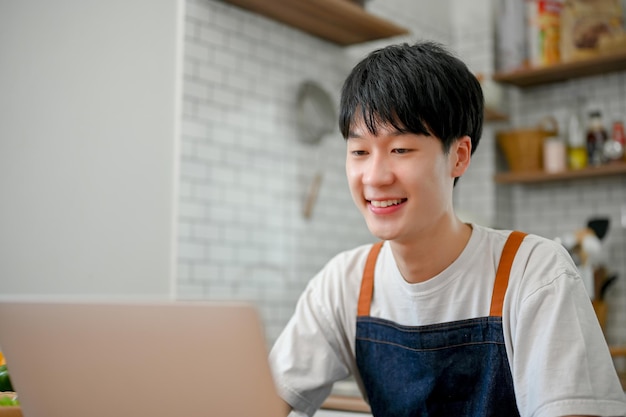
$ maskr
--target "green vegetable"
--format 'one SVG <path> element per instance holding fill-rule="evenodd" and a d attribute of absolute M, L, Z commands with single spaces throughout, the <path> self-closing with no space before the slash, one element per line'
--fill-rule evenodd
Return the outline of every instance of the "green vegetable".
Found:
<path fill-rule="evenodd" d="M 17 397 L 7 396 L 1 396 L 0 399 L 0 406 L 18 406 L 20 405 L 19 401 Z"/>
<path fill-rule="evenodd" d="M 0 392 L 5 391 L 14 391 L 9 375 L 8 369 L 7 369 L 6 365 L 1 365 L 0 368 Z"/>

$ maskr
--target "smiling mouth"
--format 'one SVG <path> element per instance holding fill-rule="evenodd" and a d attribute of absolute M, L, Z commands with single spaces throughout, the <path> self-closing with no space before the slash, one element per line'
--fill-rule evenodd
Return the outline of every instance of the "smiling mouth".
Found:
<path fill-rule="evenodd" d="M 368 200 L 368 201 L 373 207 L 380 208 L 384 208 L 400 204 L 406 201 L 406 199 L 394 199 L 392 200 Z"/>

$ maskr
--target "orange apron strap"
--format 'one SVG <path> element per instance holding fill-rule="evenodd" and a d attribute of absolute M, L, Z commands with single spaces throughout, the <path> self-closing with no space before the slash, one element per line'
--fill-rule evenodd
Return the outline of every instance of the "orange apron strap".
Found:
<path fill-rule="evenodd" d="M 490 316 L 501 317 L 504 301 L 505 294 L 508 286 L 509 277 L 513 261 L 520 245 L 527 233 L 517 231 L 513 231 L 509 236 L 504 246 L 499 264 L 497 270 L 492 296 Z"/>
<path fill-rule="evenodd" d="M 358 305 L 357 316 L 369 316 L 371 302 L 373 294 L 374 278 L 375 267 L 377 258 L 384 242 L 381 241 L 374 244 L 371 248 L 367 258 L 361 284 Z"/>

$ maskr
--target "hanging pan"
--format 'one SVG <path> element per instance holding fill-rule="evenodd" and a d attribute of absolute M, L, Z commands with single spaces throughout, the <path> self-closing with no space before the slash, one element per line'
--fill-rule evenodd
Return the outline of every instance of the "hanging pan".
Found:
<path fill-rule="evenodd" d="M 298 89 L 297 100 L 297 121 L 299 138 L 302 142 L 310 144 L 316 144 L 320 142 L 324 135 L 328 134 L 333 131 L 336 120 L 336 114 L 332 98 L 318 83 L 310 80 L 303 82 Z"/>

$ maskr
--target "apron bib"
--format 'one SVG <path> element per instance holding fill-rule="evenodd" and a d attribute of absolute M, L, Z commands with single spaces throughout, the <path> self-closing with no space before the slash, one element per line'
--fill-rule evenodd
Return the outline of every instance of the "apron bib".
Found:
<path fill-rule="evenodd" d="M 372 247 L 365 266 L 359 298 L 356 335 L 356 356 L 357 364 L 368 398 L 374 416 L 397 417 L 422 416 L 481 416 L 520 416 L 516 404 L 512 377 L 505 348 L 502 320 L 502 309 L 512 263 L 525 234 L 516 231 L 511 233 L 504 247 L 495 280 L 489 316 L 444 323 L 421 326 L 403 326 L 388 320 L 370 317 L 369 313 L 373 292 L 375 263 L 383 242 L 379 242 Z"/>

